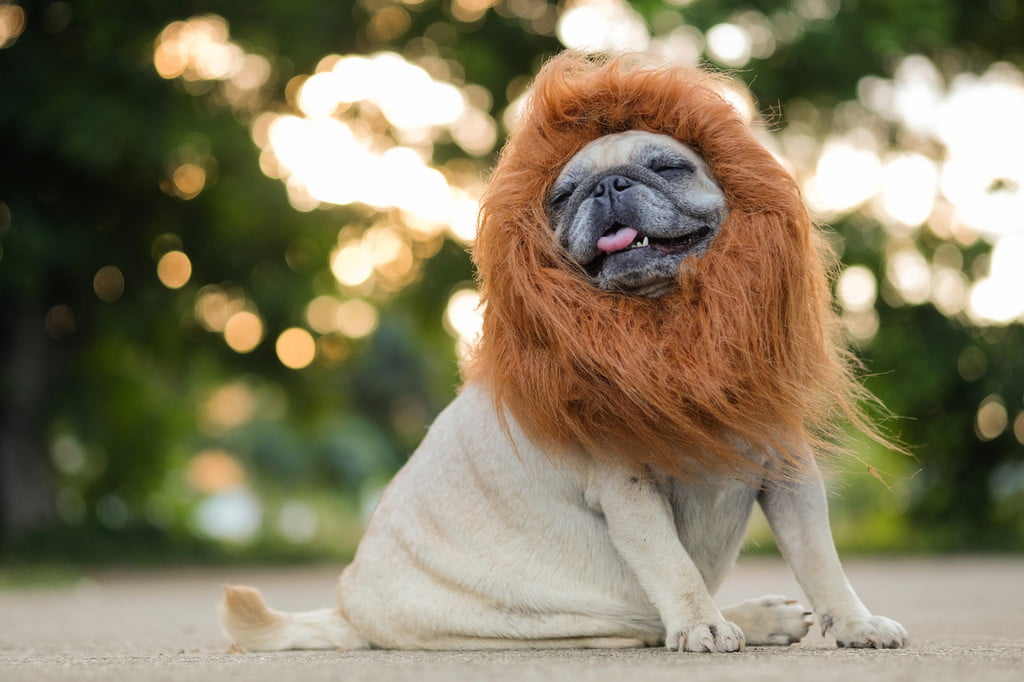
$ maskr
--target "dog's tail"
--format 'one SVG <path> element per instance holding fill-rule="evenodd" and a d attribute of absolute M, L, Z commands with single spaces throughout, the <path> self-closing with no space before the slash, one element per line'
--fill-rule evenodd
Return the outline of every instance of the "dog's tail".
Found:
<path fill-rule="evenodd" d="M 257 588 L 243 586 L 226 586 L 220 607 L 221 623 L 224 631 L 235 644 L 248 651 L 276 651 L 294 649 L 355 649 L 368 648 L 369 644 L 342 615 L 338 609 L 326 609 L 297 613 L 284 613 L 269 608 Z"/>

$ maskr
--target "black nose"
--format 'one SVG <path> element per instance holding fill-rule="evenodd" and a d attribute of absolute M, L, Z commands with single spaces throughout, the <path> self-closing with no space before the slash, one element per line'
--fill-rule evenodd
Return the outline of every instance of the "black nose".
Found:
<path fill-rule="evenodd" d="M 596 186 L 592 192 L 591 196 L 596 197 L 612 196 L 623 191 L 632 186 L 633 182 L 629 179 L 620 175 L 610 175 L 601 180 Z"/>

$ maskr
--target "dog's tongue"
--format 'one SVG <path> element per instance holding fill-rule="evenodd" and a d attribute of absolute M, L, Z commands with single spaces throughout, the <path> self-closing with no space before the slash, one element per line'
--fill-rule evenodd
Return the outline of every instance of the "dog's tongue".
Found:
<path fill-rule="evenodd" d="M 624 226 L 620 228 L 612 234 L 604 236 L 598 239 L 596 246 L 600 251 L 608 253 L 614 253 L 625 249 L 630 246 L 639 234 L 637 230 L 633 228 Z"/>

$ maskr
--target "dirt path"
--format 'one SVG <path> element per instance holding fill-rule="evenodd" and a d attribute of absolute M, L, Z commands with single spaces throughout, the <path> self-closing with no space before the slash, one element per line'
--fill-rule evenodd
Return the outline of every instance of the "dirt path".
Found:
<path fill-rule="evenodd" d="M 608 681 L 713 680 L 717 682 L 785 679 L 789 682 L 923 680 L 928 682 L 1024 680 L 1024 558 L 938 558 L 930 559 L 847 561 L 849 577 L 871 609 L 901 621 L 911 634 L 912 647 L 897 651 L 842 651 L 813 631 L 805 642 L 790 648 L 753 648 L 739 655 L 674 654 L 658 649 L 622 651 L 404 652 L 371 651 L 344 653 L 324 652 L 230 655 L 217 626 L 214 607 L 222 582 L 258 584 L 273 605 L 291 611 L 331 605 L 336 569 L 327 567 L 241 570 L 237 568 L 98 573 L 70 588 L 0 591 L 0 679 L 4 682 L 66 680 L 342 680 L 346 682 L 373 680 L 432 682 L 440 680 L 539 680 Z M 722 605 L 771 592 L 803 597 L 785 566 L 776 561 L 743 558 L 718 597 Z"/>

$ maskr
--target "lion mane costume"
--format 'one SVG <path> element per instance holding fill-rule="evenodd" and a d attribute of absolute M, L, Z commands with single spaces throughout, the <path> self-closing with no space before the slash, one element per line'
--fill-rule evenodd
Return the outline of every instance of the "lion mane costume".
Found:
<path fill-rule="evenodd" d="M 725 78 L 701 71 L 639 62 L 631 56 L 603 59 L 568 52 L 551 59 L 538 75 L 522 117 L 502 153 L 482 203 L 479 231 L 473 252 L 485 305 L 482 341 L 464 369 L 467 378 L 484 380 L 498 405 L 506 407 L 533 440 L 557 451 L 578 450 L 615 456 L 689 481 L 707 471 L 738 477 L 771 473 L 781 479 L 799 474 L 804 465 L 785 445 L 793 439 L 808 439 L 819 452 L 832 450 L 843 418 L 883 443 L 858 404 L 869 395 L 854 377 L 855 362 L 841 341 L 840 325 L 832 307 L 827 270 L 832 256 L 811 220 L 796 182 L 760 143 L 722 92 Z M 701 153 L 726 197 L 729 214 L 706 255 L 684 260 L 674 293 L 654 299 L 597 290 L 552 236 L 546 200 L 560 169 L 584 145 L 604 135 L 633 129 L 668 135 Z M 737 436 L 751 448 L 737 447 Z"/>

